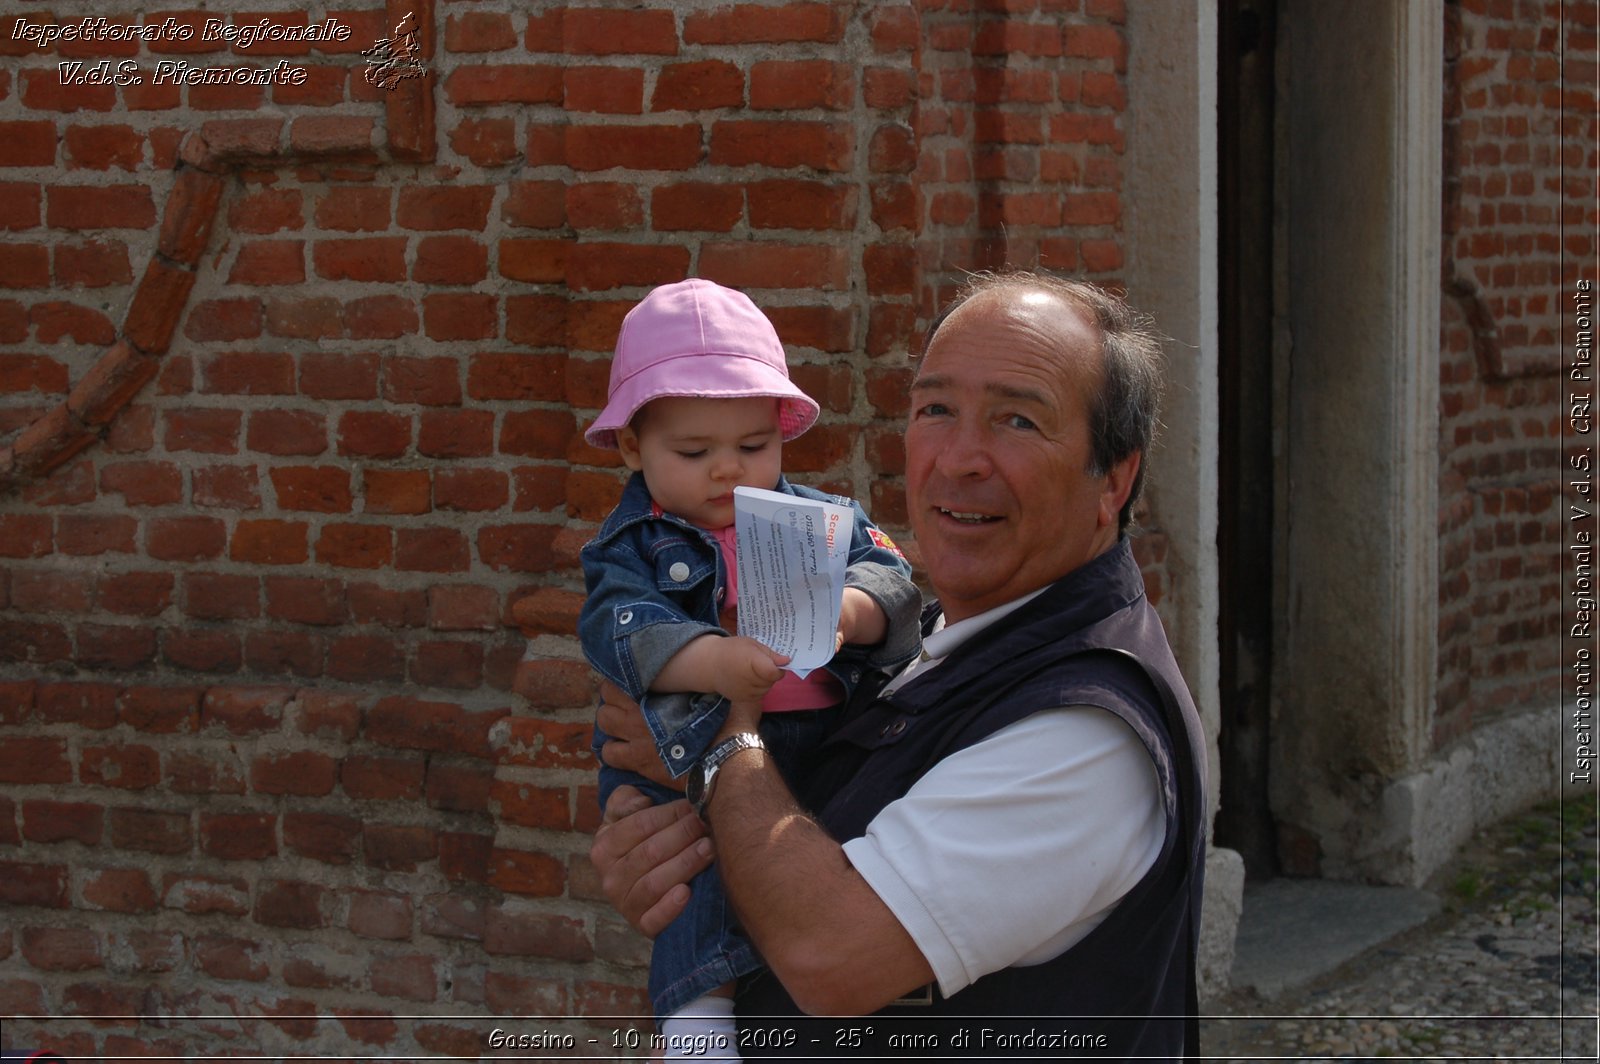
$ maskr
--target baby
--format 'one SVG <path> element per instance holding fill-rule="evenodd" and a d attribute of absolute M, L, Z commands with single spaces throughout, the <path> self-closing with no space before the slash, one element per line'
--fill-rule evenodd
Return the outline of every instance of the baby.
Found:
<path fill-rule="evenodd" d="M 747 296 L 704 280 L 693 279 L 653 289 L 625 318 L 614 352 L 607 405 L 585 435 L 591 445 L 617 449 L 632 474 L 618 505 L 581 553 L 588 595 L 579 622 L 584 651 L 595 668 L 639 702 L 664 764 L 675 777 L 693 769 L 724 723 L 728 700 L 763 700 L 762 740 L 783 771 L 791 774 L 828 734 L 836 710 L 866 670 L 895 668 L 917 654 L 920 598 L 903 555 L 853 501 L 787 483 L 781 472 L 781 445 L 808 430 L 819 407 L 789 380 L 784 350 L 770 321 Z M 731 635 L 738 595 L 733 490 L 742 485 L 849 505 L 855 514 L 835 657 L 803 679 L 781 669 L 788 660 L 752 639 Z M 738 1059 L 731 995 L 735 979 L 761 966 L 752 945 L 735 931 L 715 867 L 695 879 L 689 906 L 654 942 L 648 990 L 671 1056 L 704 1052 L 706 1034 L 717 1035 L 722 1059 Z M 681 796 L 636 775 L 601 765 L 600 802 L 625 782 L 664 802 Z M 596 729 L 596 751 L 607 738 Z"/>

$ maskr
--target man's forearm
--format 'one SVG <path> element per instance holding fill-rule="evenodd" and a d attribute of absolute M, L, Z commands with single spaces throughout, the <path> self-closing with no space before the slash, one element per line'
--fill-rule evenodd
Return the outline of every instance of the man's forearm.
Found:
<path fill-rule="evenodd" d="M 739 753 L 721 766 L 706 814 L 715 840 L 722 879 L 743 925 L 764 958 L 802 1009 L 812 1014 L 862 1014 L 872 1012 L 933 979 L 927 961 L 896 918 L 849 863 L 841 846 L 799 806 L 764 750 Z"/>

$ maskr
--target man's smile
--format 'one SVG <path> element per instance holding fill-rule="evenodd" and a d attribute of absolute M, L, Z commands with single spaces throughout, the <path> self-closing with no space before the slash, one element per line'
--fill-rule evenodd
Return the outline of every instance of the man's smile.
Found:
<path fill-rule="evenodd" d="M 943 516 L 950 518 L 962 524 L 979 525 L 1000 521 L 1001 517 L 973 511 L 956 510 L 944 507 L 936 507 L 936 511 Z"/>

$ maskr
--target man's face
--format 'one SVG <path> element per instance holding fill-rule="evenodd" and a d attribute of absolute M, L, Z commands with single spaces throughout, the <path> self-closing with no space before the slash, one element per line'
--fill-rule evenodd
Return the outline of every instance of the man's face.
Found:
<path fill-rule="evenodd" d="M 973 616 L 1052 583 L 1112 546 L 1117 540 L 1117 514 L 1130 489 L 1138 455 L 1116 465 L 1107 476 L 1091 477 L 1088 397 L 1100 379 L 1099 336 L 1081 309 L 1049 293 L 1026 291 L 990 291 L 967 302 L 943 323 L 926 353 L 912 388 L 912 412 L 906 435 L 908 504 L 914 534 L 948 622 Z"/>
<path fill-rule="evenodd" d="M 705 529 L 719 529 L 734 523 L 733 488 L 740 486 L 773 489 L 781 473 L 782 438 L 777 400 L 765 397 L 726 399 L 663 397 L 650 401 L 631 425 L 618 430 L 619 451 L 630 470 L 642 471 L 652 498 L 661 508 Z"/>

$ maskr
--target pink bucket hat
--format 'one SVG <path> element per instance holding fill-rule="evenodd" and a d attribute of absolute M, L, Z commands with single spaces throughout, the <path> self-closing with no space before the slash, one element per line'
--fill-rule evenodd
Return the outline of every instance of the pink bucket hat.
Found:
<path fill-rule="evenodd" d="M 627 425 L 636 412 L 649 401 L 666 396 L 691 396 L 711 398 L 775 397 L 781 401 L 779 423 L 785 442 L 807 431 L 818 417 L 819 405 L 789 380 L 784 349 L 770 321 L 746 295 L 702 279 L 691 279 L 655 288 L 624 317 L 611 366 L 607 405 L 585 432 L 586 441 L 599 448 L 616 448 L 616 429 Z"/>

